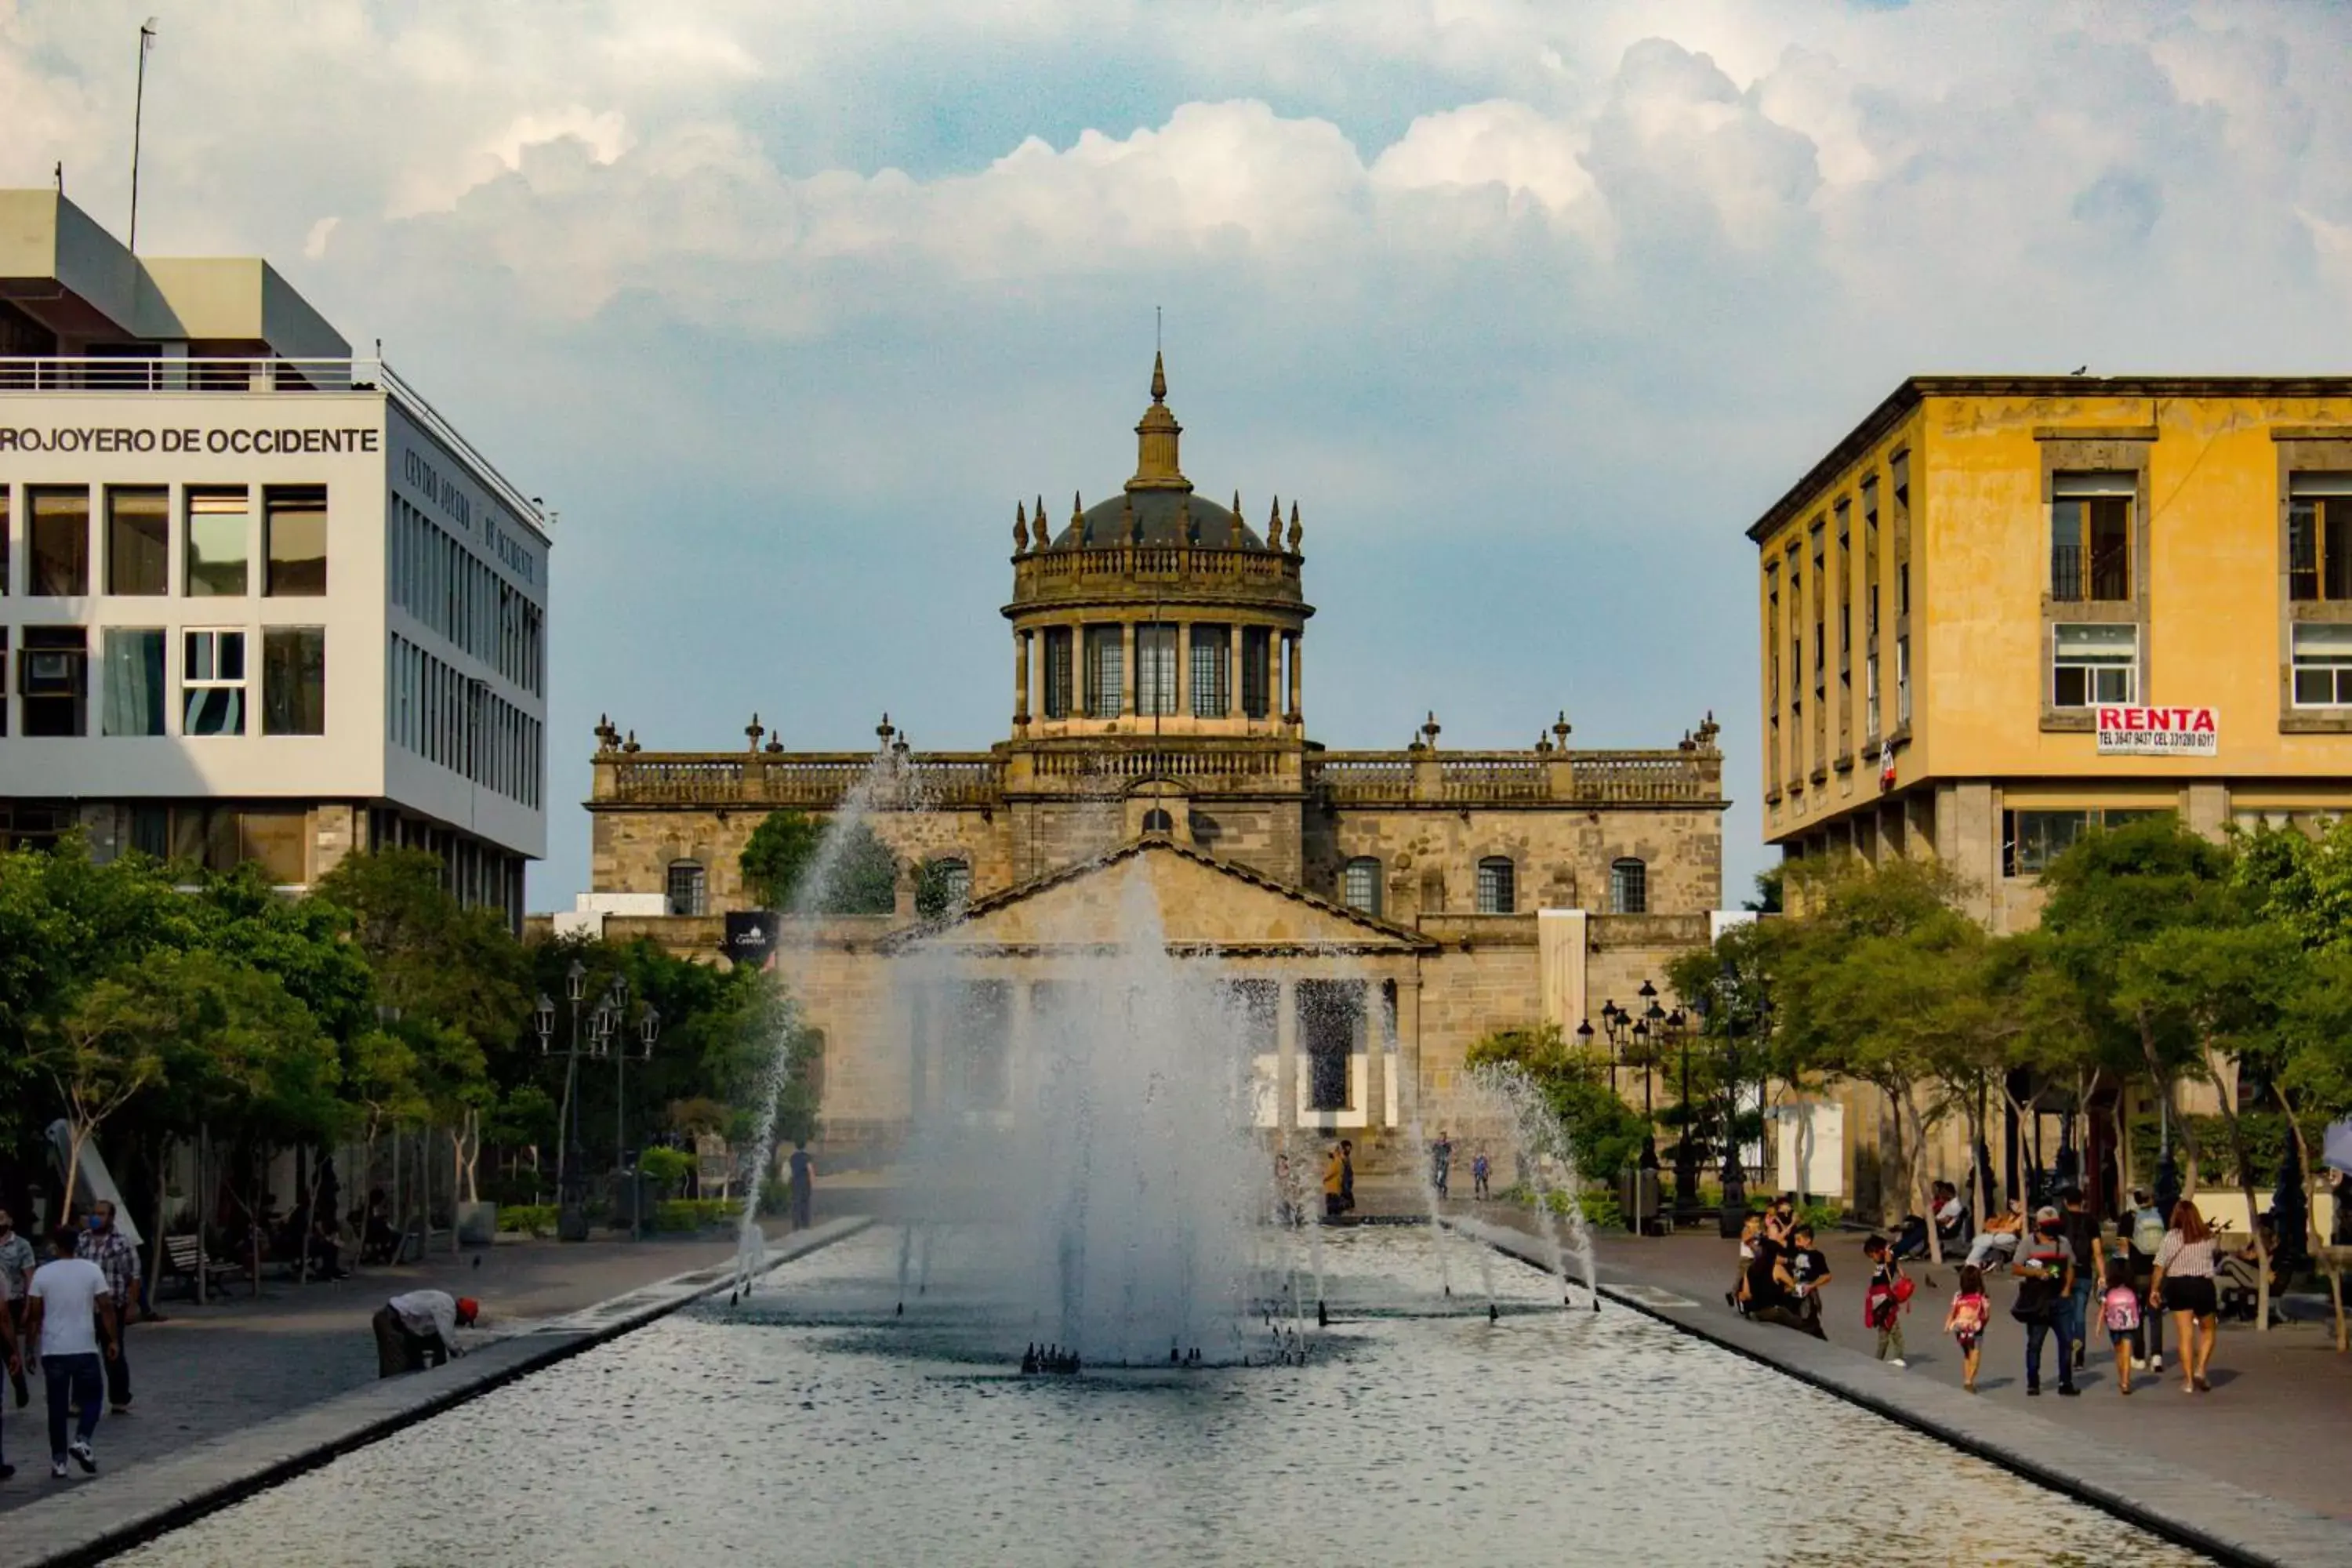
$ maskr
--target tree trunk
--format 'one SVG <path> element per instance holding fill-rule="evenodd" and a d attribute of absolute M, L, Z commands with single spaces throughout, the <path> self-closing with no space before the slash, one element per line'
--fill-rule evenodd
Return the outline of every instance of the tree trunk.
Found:
<path fill-rule="evenodd" d="M 2251 1155 L 2246 1144 L 2240 1118 L 2233 1062 L 2226 1062 L 2221 1053 L 2208 1043 L 2203 1053 L 2216 1089 L 2216 1100 L 2223 1118 L 2249 1218 L 2249 1239 L 2255 1251 L 2257 1269 L 2257 1332 L 2267 1332 L 2270 1326 L 2270 1252 L 2263 1241 L 2256 1213 L 2257 1200 Z"/>
<path fill-rule="evenodd" d="M 2119 1082 L 2114 1105 L 2113 1117 L 2116 1140 L 2119 1207 L 2137 1184 L 2131 1147 L 2129 1121 L 2123 1084 Z"/>
<path fill-rule="evenodd" d="M 450 1251 L 453 1257 L 460 1253 L 459 1228 L 457 1222 L 457 1205 L 461 1202 L 466 1184 L 466 1174 L 462 1134 L 459 1127 L 453 1127 L 451 1131 L 453 1176 L 451 1189 L 453 1208 L 450 1239 Z"/>
<path fill-rule="evenodd" d="M 2307 1253 L 2320 1241 L 2316 1215 L 2317 1182 L 2309 1146 L 2294 1108 L 2284 1088 L 2273 1083 L 2273 1091 L 2285 1115 L 2296 1149 L 2304 1194 L 2305 1235 L 2299 1243 L 2300 1249 Z"/>
<path fill-rule="evenodd" d="M 159 1133 L 156 1137 L 154 1230 L 151 1248 L 151 1259 L 146 1278 L 150 1303 L 154 1300 L 155 1282 L 160 1280 L 164 1253 L 164 1237 L 168 1224 L 166 1213 L 168 1199 L 167 1164 L 171 1141 L 168 1134 Z"/>

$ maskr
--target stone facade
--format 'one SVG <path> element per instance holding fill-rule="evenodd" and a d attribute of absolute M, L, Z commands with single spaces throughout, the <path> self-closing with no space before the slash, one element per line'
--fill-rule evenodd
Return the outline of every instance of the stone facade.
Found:
<path fill-rule="evenodd" d="M 790 752 L 754 718 L 741 752 L 651 752 L 608 721 L 599 726 L 591 799 L 593 894 L 667 894 L 670 916 L 604 918 L 609 934 L 653 934 L 683 952 L 713 954 L 722 913 L 751 909 L 739 858 L 758 825 L 775 810 L 826 819 L 854 805 L 901 866 L 893 917 L 786 917 L 779 959 L 825 1038 L 824 1114 L 828 1145 L 886 1144 L 940 1095 L 938 1016 L 914 1001 L 940 973 L 988 989 L 990 1017 L 1025 1018 L 1037 984 L 1066 973 L 1088 945 L 1079 908 L 1149 879 L 1171 951 L 1201 958 L 1217 981 L 1279 999 L 1256 1104 L 1268 1131 L 1350 1128 L 1372 1169 L 1397 1129 L 1447 1117 L 1467 1048 L 1495 1028 L 1549 1021 L 1571 1032 L 1706 937 L 1721 884 L 1722 762 L 1712 719 L 1658 751 L 1579 751 L 1564 714 L 1524 751 L 1442 751 L 1434 714 L 1404 751 L 1330 751 L 1308 737 L 1304 711 L 1301 514 L 1274 504 L 1263 537 L 1231 509 L 1193 497 L 1156 366 L 1151 406 L 1139 428 L 1139 469 L 1118 498 L 1075 510 L 1058 535 L 1024 504 L 1014 528 L 1013 710 L 1009 737 L 984 752 L 916 752 L 884 718 L 871 752 Z M 943 922 L 915 918 L 915 867 L 958 861 L 968 881 L 964 906 Z M 1297 1062 L 1339 1050 L 1332 1024 L 1307 1016 L 1342 994 L 1356 1011 L 1343 1105 L 1336 1060 L 1318 1090 Z"/>

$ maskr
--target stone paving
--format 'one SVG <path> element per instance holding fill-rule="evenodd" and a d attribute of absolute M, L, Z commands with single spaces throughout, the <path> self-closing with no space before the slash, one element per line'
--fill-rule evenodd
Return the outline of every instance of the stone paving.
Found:
<path fill-rule="evenodd" d="M 474 1251 L 401 1267 L 366 1268 L 343 1282 L 300 1285 L 266 1276 L 257 1300 L 240 1280 L 203 1307 L 182 1299 L 175 1288 L 159 1308 L 168 1321 L 135 1323 L 127 1338 L 135 1398 L 128 1414 L 104 1415 L 95 1442 L 102 1467 L 100 1479 L 220 1435 L 238 1431 L 376 1381 L 371 1316 L 391 1295 L 428 1286 L 478 1299 L 488 1322 L 484 1339 L 505 1336 L 657 1280 L 733 1257 L 731 1240 L 667 1239 L 644 1241 L 516 1242 Z M 0 1486 L 0 1515 L 66 1488 L 48 1477 L 44 1395 L 35 1377 L 30 1405 L 0 1415 L 0 1441 L 17 1475 Z M 0 1562 L 6 1559 L 5 1525 L 0 1525 Z"/>
<path fill-rule="evenodd" d="M 2082 1397 L 2060 1398 L 2047 1361 L 2044 1394 L 2029 1400 L 2023 1390 L 2023 1329 L 2007 1316 L 2015 1283 L 1998 1272 L 1987 1283 L 1996 1310 L 1973 1400 L 1960 1392 L 1959 1352 L 1941 1329 L 1958 1267 L 1907 1266 L 1921 1286 L 1905 1320 L 1907 1370 L 1862 1365 L 1874 1391 L 1903 1400 L 1906 1384 L 1944 1408 L 1943 1395 L 2043 1423 L 2059 1436 L 2051 1452 L 2087 1467 L 2095 1459 L 2142 1456 L 2346 1522 L 2337 1561 L 2352 1563 L 2352 1356 L 2336 1352 L 2327 1327 L 2304 1322 L 2258 1334 L 2250 1325 L 2225 1325 L 2211 1367 L 2212 1393 L 2194 1397 L 2181 1394 L 2176 1361 L 2165 1375 L 2136 1374 L 2131 1396 L 2119 1396 L 2103 1330 L 2080 1379 Z M 1616 1282 L 1631 1299 L 1681 1303 L 1671 1315 L 1711 1334 L 1736 1328 L 1774 1355 L 1821 1349 L 1806 1335 L 1741 1320 L 1723 1300 L 1736 1267 L 1736 1246 L 1707 1228 L 1706 1233 L 1641 1239 L 1619 1231 L 1597 1237 L 1598 1269 L 1605 1286 Z M 1869 1275 L 1858 1232 L 1838 1231 L 1824 1238 L 1833 1282 L 1826 1289 L 1823 1324 L 1837 1363 L 1871 1363 L 1876 1337 L 1861 1321 L 1861 1300 Z M 1454 1204 L 1448 1209 L 1486 1224 L 1532 1234 L 1537 1216 L 1507 1204 Z"/>

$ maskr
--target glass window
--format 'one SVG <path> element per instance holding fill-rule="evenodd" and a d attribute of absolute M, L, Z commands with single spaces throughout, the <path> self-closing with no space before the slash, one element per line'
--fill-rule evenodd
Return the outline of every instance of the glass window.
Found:
<path fill-rule="evenodd" d="M 0 596 L 5 596 L 10 591 L 10 552 L 12 537 L 11 520 L 11 487 L 0 481 Z M 5 733 L 5 728 L 0 728 L 0 733 Z"/>
<path fill-rule="evenodd" d="M 1865 735 L 1874 739 L 1880 732 L 1879 660 L 1875 653 L 1865 658 L 1864 684 Z"/>
<path fill-rule="evenodd" d="M 169 851 L 169 808 L 164 805 L 133 805 L 130 811 L 129 847 L 133 851 L 156 859 L 167 858 Z"/>
<path fill-rule="evenodd" d="M 102 733 L 110 736 L 158 736 L 165 734 L 164 632 L 161 629 L 108 628 L 103 632 L 104 672 Z"/>
<path fill-rule="evenodd" d="M 1243 703 L 1244 714 L 1250 719 L 1265 719 L 1270 712 L 1272 627 L 1249 626 L 1243 629 Z"/>
<path fill-rule="evenodd" d="M 87 733 L 88 643 L 86 632 L 80 626 L 57 627 L 28 626 L 21 629 L 18 693 L 22 699 L 23 733 L 28 737 L 81 736 Z"/>
<path fill-rule="evenodd" d="M 320 596 L 327 591 L 327 493 L 323 486 L 288 486 L 266 488 L 264 497 L 266 574 L 265 593 L 272 596 Z"/>
<path fill-rule="evenodd" d="M 2079 839 L 2091 825 L 2091 813 L 2081 810 L 2021 810 L 2004 813 L 2004 875 L 2039 875 L 2059 855 Z"/>
<path fill-rule="evenodd" d="M 2082 708 L 2102 703 L 2133 703 L 2136 700 L 2138 626 L 2132 625 L 2059 624 L 2053 627 L 2053 706 L 2059 708 Z"/>
<path fill-rule="evenodd" d="M 2352 707 L 2352 625 L 2306 623 L 2293 627 L 2293 701 L 2296 707 Z"/>
<path fill-rule="evenodd" d="M 960 860 L 950 860 L 943 864 L 940 872 L 940 884 L 949 910 L 961 910 L 970 901 L 971 872 L 969 863 Z"/>
<path fill-rule="evenodd" d="M 246 489 L 189 490 L 186 500 L 185 592 L 187 595 L 240 597 L 248 593 L 249 501 Z"/>
<path fill-rule="evenodd" d="M 1137 659 L 1137 712 L 1141 715 L 1171 716 L 1177 712 L 1178 626 L 1164 623 L 1143 623 L 1135 627 Z"/>
<path fill-rule="evenodd" d="M 1349 907 L 1369 914 L 1377 915 L 1381 912 L 1381 884 L 1380 865 L 1377 859 L 1370 857 L 1358 857 L 1348 861 L 1343 868 L 1341 882 L 1342 902 Z"/>
<path fill-rule="evenodd" d="M 681 916 L 698 916 L 706 913 L 707 878 L 705 868 L 699 862 L 688 859 L 670 862 L 667 870 L 667 897 L 670 914 Z"/>
<path fill-rule="evenodd" d="M 325 631 L 324 627 L 269 627 L 263 630 L 264 731 L 265 735 L 322 735 L 325 731 L 324 710 L 326 703 L 324 659 Z"/>
<path fill-rule="evenodd" d="M 187 736 L 239 735 L 246 733 L 246 634 L 241 630 L 190 630 L 184 635 L 183 692 L 183 734 Z"/>
<path fill-rule="evenodd" d="M 1192 714 L 1198 718 L 1223 718 L 1231 706 L 1230 674 L 1231 627 L 1219 625 L 1193 625 L 1190 629 L 1190 666 Z"/>
<path fill-rule="evenodd" d="M 1907 637 L 1896 640 L 1896 724 L 1907 725 L 1911 717 L 1911 678 Z"/>
<path fill-rule="evenodd" d="M 1476 870 L 1476 910 L 1482 914 L 1507 914 L 1515 911 L 1515 866 L 1507 858 L 1491 857 L 1479 861 Z"/>
<path fill-rule="evenodd" d="M 2288 551 L 2290 599 L 2301 602 L 2352 600 L 2352 473 L 2308 472 L 2291 475 Z"/>
<path fill-rule="evenodd" d="M 2131 473 L 2087 473 L 2054 475 L 2051 533 L 2051 596 L 2062 602 L 2128 600 L 2132 595 L 2130 579 L 2130 514 L 2137 479 Z"/>
<path fill-rule="evenodd" d="M 1114 625 L 1085 627 L 1087 716 L 1096 719 L 1115 719 L 1124 711 L 1124 626 Z"/>
<path fill-rule="evenodd" d="M 29 594 L 36 596 L 73 597 L 89 594 L 89 499 L 87 489 L 35 489 L 28 491 L 29 530 Z"/>
<path fill-rule="evenodd" d="M 157 488 L 110 488 L 107 492 L 107 593 L 119 595 L 161 595 L 169 594 L 169 490 Z"/>
<path fill-rule="evenodd" d="M 1644 914 L 1647 908 L 1645 861 L 1636 858 L 1622 858 L 1613 861 L 1611 869 L 1612 912 L 1619 914 Z"/>

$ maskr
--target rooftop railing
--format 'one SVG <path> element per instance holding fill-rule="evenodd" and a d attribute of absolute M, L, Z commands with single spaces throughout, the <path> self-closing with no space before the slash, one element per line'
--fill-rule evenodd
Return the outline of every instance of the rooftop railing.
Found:
<path fill-rule="evenodd" d="M 991 805 L 1001 797 L 1000 764 L 990 753 L 908 753 L 877 770 L 875 752 L 798 753 L 604 753 L 595 759 L 611 769 L 610 800 L 632 804 L 744 805 L 832 809 L 866 786 L 884 804 Z"/>
<path fill-rule="evenodd" d="M 92 355 L 89 356 L 0 356 L 0 393 L 122 395 L 297 395 L 313 393 L 383 393 L 393 397 L 412 418 L 464 460 L 520 518 L 545 532 L 550 522 L 542 508 L 523 494 L 425 398 L 380 359 Z"/>
<path fill-rule="evenodd" d="M 1276 551 L 1184 545 L 1124 545 L 1033 552 L 1014 558 L 1016 596 L 1025 598 L 1078 594 L 1102 583 L 1212 583 L 1230 588 L 1259 589 L 1287 598 L 1298 594 L 1300 557 Z"/>

